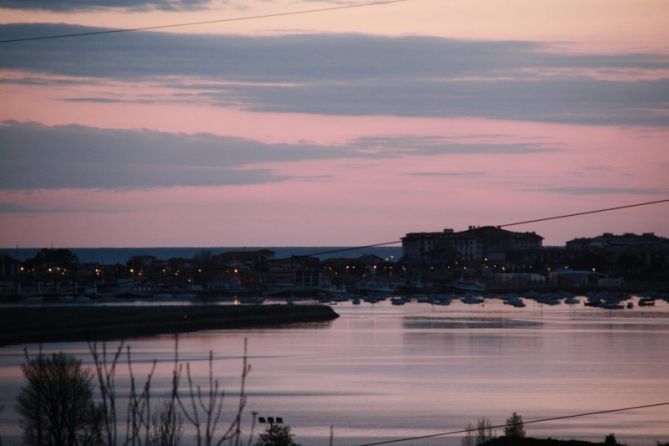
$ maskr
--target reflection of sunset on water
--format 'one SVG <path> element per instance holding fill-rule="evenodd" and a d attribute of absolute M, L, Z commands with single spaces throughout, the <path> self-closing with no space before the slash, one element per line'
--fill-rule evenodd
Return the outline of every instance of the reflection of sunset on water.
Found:
<path fill-rule="evenodd" d="M 514 309 L 496 299 L 486 299 L 484 306 L 464 304 L 456 300 L 447 307 L 413 303 L 398 307 L 387 301 L 373 305 L 344 303 L 333 307 L 342 316 L 334 321 L 310 326 L 203 332 L 180 335 L 180 359 L 190 362 L 195 381 L 204 382 L 208 373 L 207 352 L 212 349 L 215 355 L 214 371 L 228 393 L 228 409 L 236 402 L 244 339 L 248 339 L 251 373 L 248 380 L 248 423 L 253 410 L 282 416 L 291 426 L 302 444 L 328 445 L 329 425 L 334 425 L 335 441 L 347 444 L 457 430 L 485 415 L 498 425 L 515 410 L 526 420 L 669 400 L 666 371 L 669 366 L 669 352 L 665 340 L 669 324 L 669 306 L 660 300 L 655 307 L 614 312 L 591 307 L 562 305 L 548 307 L 529 300 L 526 308 Z M 525 426 L 531 437 L 575 438 L 599 442 L 610 431 L 626 444 L 642 446 L 667 437 L 665 407 Z M 174 343 L 172 335 L 131 341 L 136 376 L 146 375 L 152 358 L 160 360 L 153 388 L 157 393 L 168 390 Z M 0 372 L 3 377 L 0 403 L 9 406 L 20 372 L 13 365 L 23 357 L 20 347 L 0 348 Z M 85 343 L 61 343 L 45 346 L 45 352 L 60 348 L 90 362 Z M 420 442 L 427 445 L 460 445 L 460 437 L 456 436 Z M 119 388 L 127 388 L 127 367 L 120 367 Z M 12 413 L 3 413 L 5 427 Z"/>

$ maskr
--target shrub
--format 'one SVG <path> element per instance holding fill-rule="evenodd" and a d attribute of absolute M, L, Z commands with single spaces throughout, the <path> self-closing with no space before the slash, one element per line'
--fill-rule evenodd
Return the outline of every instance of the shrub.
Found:
<path fill-rule="evenodd" d="M 465 427 L 466 432 L 464 437 L 461 439 L 462 446 L 476 446 L 474 436 L 475 427 L 470 423 Z"/>
<path fill-rule="evenodd" d="M 477 421 L 476 446 L 479 446 L 494 438 L 494 434 L 492 429 L 492 425 L 489 419 L 485 418 L 482 418 Z"/>
<path fill-rule="evenodd" d="M 467 432 L 461 441 L 463 446 L 479 446 L 493 439 L 494 435 L 491 424 L 489 419 L 485 418 L 477 419 L 477 425 L 474 427 L 471 423 L 467 425 L 465 429 Z"/>
<path fill-rule="evenodd" d="M 46 357 L 41 352 L 34 358 L 30 358 L 26 351 L 26 362 L 21 368 L 27 383 L 21 388 L 17 400 L 17 408 L 23 433 L 24 444 L 28 446 L 87 446 L 101 444 L 100 430 L 101 414 L 93 402 L 92 371 L 81 366 L 81 361 L 70 355 L 58 352 Z"/>
<path fill-rule="evenodd" d="M 265 431 L 260 433 L 258 439 L 255 444 L 255 446 L 300 446 L 293 441 L 293 434 L 289 431 L 291 430 L 290 426 L 286 426 L 274 424 L 269 425 Z"/>
<path fill-rule="evenodd" d="M 521 438 L 525 437 L 526 433 L 524 429 L 524 425 L 522 417 L 515 412 L 513 412 L 512 416 L 507 419 L 505 424 L 504 433 L 506 437 Z"/>
<path fill-rule="evenodd" d="M 607 446 L 613 446 L 618 445 L 617 439 L 613 433 L 610 434 L 605 437 L 605 439 L 604 444 Z"/>
<path fill-rule="evenodd" d="M 181 440 L 183 429 L 183 425 L 182 418 L 178 412 L 176 407 L 173 401 L 169 400 L 164 402 L 157 412 L 153 413 L 152 418 L 152 426 L 153 434 L 150 440 L 150 446 L 178 446 Z"/>

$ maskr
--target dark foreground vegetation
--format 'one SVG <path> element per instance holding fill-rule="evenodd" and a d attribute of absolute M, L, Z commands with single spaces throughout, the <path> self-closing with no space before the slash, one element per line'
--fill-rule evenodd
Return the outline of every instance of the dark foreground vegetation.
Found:
<path fill-rule="evenodd" d="M 213 351 L 209 353 L 209 373 L 207 378 L 198 383 L 191 374 L 190 363 L 178 359 L 178 335 L 175 339 L 174 359 L 169 392 L 156 392 L 151 388 L 158 361 L 153 361 L 151 369 L 144 379 L 134 374 L 131 347 L 121 342 L 117 347 L 108 349 L 106 343 L 87 342 L 93 361 L 93 367 L 83 366 L 80 359 L 64 353 L 43 354 L 41 348 L 35 356 L 25 350 L 25 361 L 21 368 L 26 381 L 18 393 L 17 406 L 23 446 L 181 446 L 186 424 L 193 436 L 186 444 L 194 446 L 297 446 L 288 426 L 282 424 L 282 419 L 269 418 L 269 425 L 255 440 L 254 431 L 256 420 L 263 425 L 266 418 L 257 417 L 253 411 L 250 426 L 245 436 L 241 427 L 248 425 L 243 420 L 247 399 L 245 382 L 251 368 L 247 361 L 247 350 L 245 341 L 238 396 L 224 406 L 224 402 L 230 400 L 214 375 Z M 123 365 L 128 367 L 130 387 L 126 395 L 119 394 L 116 382 L 116 372 Z"/>
<path fill-rule="evenodd" d="M 514 437 L 505 436 L 495 438 L 484 443 L 482 446 L 614 446 L 612 445 L 624 446 L 623 444 L 615 442 L 615 438 L 612 443 L 611 441 L 595 442 L 591 442 L 579 440 L 561 440 L 549 438 L 547 439 L 542 439 L 526 437 Z"/>
<path fill-rule="evenodd" d="M 325 321 L 333 320 L 339 316 L 328 306 L 316 305 L 246 305 L 242 306 L 165 306 L 145 307 L 131 306 L 63 307 L 31 307 L 3 308 L 0 314 L 0 346 L 21 343 L 39 343 L 67 341 L 99 340 L 185 332 L 207 329 L 218 329 L 239 328 Z"/>

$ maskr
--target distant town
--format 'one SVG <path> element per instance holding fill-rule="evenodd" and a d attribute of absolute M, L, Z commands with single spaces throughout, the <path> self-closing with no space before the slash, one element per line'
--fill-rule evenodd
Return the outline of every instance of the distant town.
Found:
<path fill-rule="evenodd" d="M 214 255 L 205 248 L 191 258 L 162 259 L 148 255 L 133 256 L 124 264 L 84 263 L 69 249 L 42 249 L 33 257 L 21 262 L 7 254 L 0 254 L 0 298 L 3 302 L 42 303 L 177 299 L 192 300 L 239 300 L 243 302 L 257 302 L 267 298 L 338 300 L 395 296 L 440 295 L 447 293 L 527 293 L 630 292 L 646 291 L 649 295 L 665 295 L 669 288 L 669 239 L 649 233 L 619 235 L 608 233 L 589 238 L 576 238 L 561 246 L 543 246 L 543 237 L 533 232 L 515 232 L 491 226 L 471 226 L 467 230 L 411 233 L 402 237 L 402 257 L 394 258 L 365 254 L 356 258 L 301 256 L 280 258 L 270 249 L 229 251 Z"/>

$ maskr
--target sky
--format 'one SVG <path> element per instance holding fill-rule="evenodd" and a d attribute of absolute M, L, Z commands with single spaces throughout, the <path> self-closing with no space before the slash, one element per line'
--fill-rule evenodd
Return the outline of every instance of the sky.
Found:
<path fill-rule="evenodd" d="M 407 232 L 466 229 L 470 225 L 497 225 L 549 216 L 669 198 L 669 3 L 662 0 L 509 0 L 409 0 L 402 2 L 286 16 L 148 31 L 0 44 L 0 247 L 260 246 L 347 246 L 397 240 Z M 0 40 L 282 13 L 365 3 L 343 0 L 0 0 Z M 669 235 L 669 205 L 665 204 L 518 227 L 514 230 L 538 232 L 546 245 L 559 245 L 576 237 L 628 232 Z"/>

